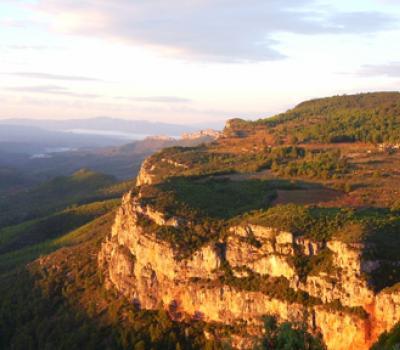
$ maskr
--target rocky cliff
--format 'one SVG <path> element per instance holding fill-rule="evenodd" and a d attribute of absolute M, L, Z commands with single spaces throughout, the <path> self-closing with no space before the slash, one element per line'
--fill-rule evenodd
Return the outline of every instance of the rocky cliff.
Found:
<path fill-rule="evenodd" d="M 400 320 L 400 288 L 385 289 L 377 293 L 370 287 L 365 275 L 379 266 L 379 261 L 367 260 L 363 252 L 369 248 L 361 244 L 350 244 L 335 240 L 322 243 L 284 231 L 253 224 L 233 225 L 216 240 L 209 241 L 187 254 L 182 255 L 172 243 L 160 238 L 156 231 L 163 226 L 174 229 L 191 230 L 190 222 L 182 217 L 167 215 L 142 201 L 140 192 L 136 195 L 129 193 L 124 196 L 122 204 L 117 214 L 111 234 L 103 244 L 98 257 L 99 265 L 104 273 L 107 287 L 116 289 L 139 307 L 145 309 L 166 308 L 176 320 L 184 316 L 234 325 L 240 322 L 246 330 L 258 329 L 261 315 L 274 315 L 281 321 L 307 322 L 311 332 L 320 333 L 329 350 L 367 350 L 381 333 L 390 329 Z M 297 262 L 300 258 L 311 260 L 321 256 L 325 257 L 305 277 L 300 273 Z M 144 169 L 138 179 L 141 185 L 152 181 Z"/>

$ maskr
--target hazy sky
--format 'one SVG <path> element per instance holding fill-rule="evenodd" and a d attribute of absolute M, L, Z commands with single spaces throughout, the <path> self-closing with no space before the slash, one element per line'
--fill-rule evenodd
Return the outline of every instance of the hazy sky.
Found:
<path fill-rule="evenodd" d="M 0 117 L 69 118 L 104 116 L 182 122 L 212 121 L 235 117 L 251 118 L 268 116 L 284 110 L 305 99 L 338 94 L 380 90 L 400 90 L 400 0 L 129 0 L 0 0 L 0 98 L 1 108 Z"/>

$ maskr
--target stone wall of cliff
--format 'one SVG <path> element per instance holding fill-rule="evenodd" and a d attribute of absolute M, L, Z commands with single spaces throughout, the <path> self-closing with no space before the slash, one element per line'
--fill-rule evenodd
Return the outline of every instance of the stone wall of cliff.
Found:
<path fill-rule="evenodd" d="M 338 241 L 330 241 L 325 245 L 284 232 L 256 225 L 234 226 L 229 229 L 229 234 L 221 241 L 207 243 L 186 258 L 180 257 L 170 243 L 158 239 L 155 233 L 149 232 L 141 223 L 140 217 L 144 216 L 156 225 L 176 226 L 183 225 L 178 218 L 165 218 L 163 214 L 140 202 L 140 198 L 126 194 L 115 220 L 111 234 L 103 244 L 98 257 L 99 265 L 104 273 L 106 285 L 119 291 L 140 307 L 146 309 L 166 308 L 177 317 L 182 314 L 205 320 L 231 324 L 243 320 L 248 327 L 259 325 L 261 315 L 274 315 L 281 321 L 285 320 L 307 322 L 311 332 L 320 332 L 329 350 L 367 350 L 382 332 L 390 329 L 400 318 L 400 291 L 393 288 L 375 294 L 363 276 L 364 271 L 376 267 L 376 262 L 362 260 L 362 246 L 346 244 Z M 290 300 L 283 295 L 270 294 L 264 290 L 254 290 L 226 283 L 221 279 L 227 266 L 239 281 L 251 274 L 284 279 L 291 290 L 309 295 L 313 303 Z M 310 256 L 318 254 L 322 250 L 328 250 L 332 257 L 332 268 L 328 271 L 323 271 L 300 278 L 292 261 L 299 254 Z M 362 308 L 365 313 L 353 312 Z"/>

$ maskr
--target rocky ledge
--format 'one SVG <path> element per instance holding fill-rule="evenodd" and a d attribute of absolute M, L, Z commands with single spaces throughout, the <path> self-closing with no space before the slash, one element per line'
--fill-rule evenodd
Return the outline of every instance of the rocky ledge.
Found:
<path fill-rule="evenodd" d="M 104 273 L 106 286 L 117 290 L 139 307 L 145 309 L 166 308 L 176 320 L 182 316 L 234 325 L 240 322 L 248 329 L 258 329 L 262 315 L 274 315 L 281 321 L 307 322 L 310 332 L 321 334 L 329 350 L 367 350 L 382 332 L 390 330 L 400 319 L 400 288 L 393 287 L 376 293 L 369 285 L 365 275 L 379 266 L 379 261 L 365 260 L 363 253 L 366 247 L 359 244 L 347 244 L 333 239 L 325 244 L 267 227 L 249 224 L 232 226 L 224 238 L 206 243 L 188 256 L 182 257 L 170 243 L 162 240 L 143 223 L 143 218 L 152 223 L 151 227 L 186 225 L 182 218 L 168 217 L 140 201 L 140 197 L 127 193 L 116 216 L 112 232 L 103 244 L 98 256 L 99 266 Z M 325 263 L 328 267 L 315 269 L 304 276 L 300 274 L 296 261 L 299 257 L 310 259 L 322 256 L 326 256 Z"/>

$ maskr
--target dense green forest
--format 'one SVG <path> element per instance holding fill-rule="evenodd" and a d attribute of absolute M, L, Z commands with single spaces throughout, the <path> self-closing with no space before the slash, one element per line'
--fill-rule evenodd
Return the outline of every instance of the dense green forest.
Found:
<path fill-rule="evenodd" d="M 308 101 L 300 104 L 287 112 L 274 117 L 260 120 L 253 124 L 253 127 L 266 126 L 278 137 L 297 142 L 321 142 L 325 143 L 352 142 L 358 141 L 363 142 L 380 143 L 384 142 L 393 143 L 400 143 L 400 93 L 395 92 L 391 93 L 371 93 L 347 96 L 338 96 Z M 244 129 L 249 128 L 249 126 L 244 125 Z"/>

